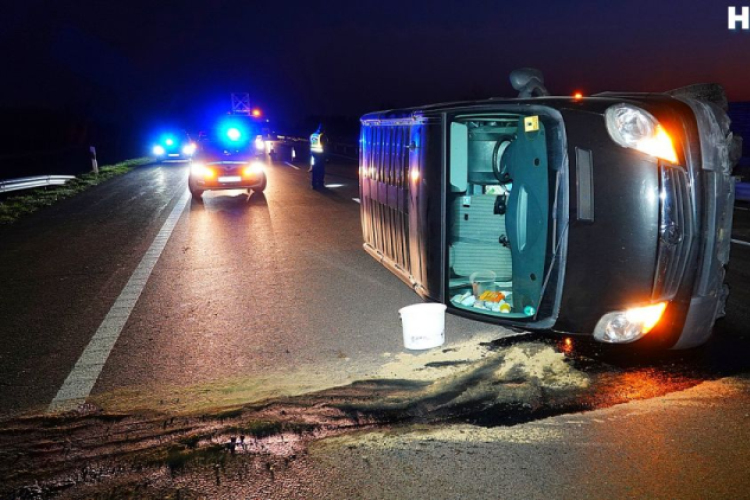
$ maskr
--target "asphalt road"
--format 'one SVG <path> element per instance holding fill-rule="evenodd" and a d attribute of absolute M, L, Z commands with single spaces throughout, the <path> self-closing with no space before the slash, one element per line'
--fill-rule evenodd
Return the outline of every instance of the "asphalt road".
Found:
<path fill-rule="evenodd" d="M 746 205 L 736 207 L 728 280 L 731 290 L 726 317 L 717 323 L 715 337 L 704 348 L 649 358 L 616 355 L 584 343 L 560 344 L 447 315 L 447 348 L 416 356 L 404 353 L 397 310 L 420 299 L 362 250 L 355 166 L 335 160 L 329 165 L 325 191 L 312 191 L 304 164 L 268 162 L 269 187 L 263 195 L 232 191 L 205 194 L 203 203 L 186 199 L 186 164 L 148 165 L 0 229 L 0 456 L 0 472 L 20 472 L 13 481 L 35 492 L 34 467 L 58 473 L 54 455 L 73 472 L 44 484 L 45 491 L 81 485 L 69 498 L 89 497 L 98 483 L 106 492 L 113 470 L 120 470 L 126 495 L 159 485 L 149 499 L 190 491 L 217 498 L 551 498 L 745 498 L 750 402 L 750 338 L 750 211 Z M 113 442 L 121 454 L 172 445 L 169 439 L 183 438 L 194 452 L 220 449 L 240 424 L 278 420 L 314 430 L 256 437 L 248 455 L 223 453 L 178 474 L 151 458 L 111 463 Z M 46 413 L 71 374 L 94 379 L 80 421 L 7 419 L 26 413 Z M 72 453 L 99 460 L 100 480 L 82 477 L 69 449 L 43 443 L 76 442 L 78 432 L 83 445 Z M 301 394 L 280 404 L 225 414 L 203 410 Z M 123 317 L 124 327 L 115 338 L 106 326 Z M 143 415 L 199 414 L 175 425 L 174 418 Z M 82 376 L 77 360 L 93 356 Z M 108 415 L 131 415 L 100 420 L 98 407 Z M 221 479 L 212 460 L 222 461 Z M 101 340 L 114 343 L 109 353 Z M 144 263 L 154 268 L 144 275 Z"/>
<path fill-rule="evenodd" d="M 332 165 L 325 192 L 311 191 L 306 168 L 279 161 L 268 165 L 268 187 L 263 195 L 232 191 L 205 194 L 203 203 L 190 202 L 182 212 L 90 394 L 102 404 L 162 409 L 232 403 L 344 384 L 367 375 L 382 364 L 385 355 L 403 350 L 398 309 L 421 300 L 362 250 L 356 175 L 350 168 Z M 186 189 L 187 164 L 167 163 L 141 168 L 0 230 L 0 415 L 47 408 L 57 394 Z M 458 341 L 483 332 L 500 338 L 509 331 L 451 316 L 447 320 L 448 341 Z"/>

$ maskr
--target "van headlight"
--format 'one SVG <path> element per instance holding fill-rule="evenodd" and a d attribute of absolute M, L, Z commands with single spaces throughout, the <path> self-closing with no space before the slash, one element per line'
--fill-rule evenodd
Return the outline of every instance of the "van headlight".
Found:
<path fill-rule="evenodd" d="M 632 105 L 623 103 L 612 106 L 606 110 L 606 124 L 609 134 L 616 143 L 624 147 L 635 149 L 642 152 L 673 163 L 677 163 L 678 159 L 670 136 L 654 116 L 642 109 Z"/>
<path fill-rule="evenodd" d="M 631 308 L 624 311 L 618 311 L 606 314 L 598 322 L 594 330 L 594 338 L 599 341 L 607 343 L 627 343 L 635 341 L 647 334 L 660 320 L 667 306 L 667 302 L 661 302 L 647 306 Z"/>

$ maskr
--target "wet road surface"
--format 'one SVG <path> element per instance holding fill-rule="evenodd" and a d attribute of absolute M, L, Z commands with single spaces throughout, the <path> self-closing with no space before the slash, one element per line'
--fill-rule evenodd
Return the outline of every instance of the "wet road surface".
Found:
<path fill-rule="evenodd" d="M 279 162 L 268 165 L 269 186 L 264 194 L 229 191 L 205 194 L 203 202 L 192 202 L 184 209 L 98 378 L 91 395 L 101 399 L 111 398 L 111 407 L 145 407 L 158 410 L 179 409 L 188 399 L 192 408 L 239 402 L 339 385 L 365 376 L 379 367 L 385 354 L 400 351 L 402 344 L 397 309 L 420 300 L 362 250 L 356 177 L 328 177 L 329 188 L 320 193 L 310 190 L 308 173 Z M 187 164 L 168 163 L 141 168 L 2 230 L 0 253 L 0 326 L 0 415 L 42 409 L 51 402 L 186 188 Z M 479 333 L 506 336 L 506 330 L 450 316 L 447 324 L 452 340 L 465 340 Z"/>
<path fill-rule="evenodd" d="M 71 414 L 6 419 L 0 427 L 0 494 L 13 498 L 21 494 L 68 497 L 221 498 L 377 498 L 600 497 L 602 493 L 616 497 L 741 498 L 749 455 L 746 444 L 750 409 L 747 377 L 749 366 L 750 247 L 733 244 L 728 278 L 732 289 L 726 318 L 717 323 L 717 336 L 703 349 L 656 355 L 537 335 L 507 338 L 512 332 L 448 316 L 448 345 L 424 354 L 403 353 L 396 309 L 419 299 L 361 250 L 355 177 L 347 165 L 333 165 L 326 183 L 335 186 L 320 194 L 309 190 L 307 173 L 278 161 L 269 167 L 269 188 L 263 195 L 234 192 L 211 194 L 185 208 L 87 403 Z M 2 230 L 2 311 L 0 411 L 9 416 L 46 408 L 186 187 L 184 164 L 146 167 Z M 735 212 L 734 239 L 750 241 L 750 214 L 741 207 Z"/>

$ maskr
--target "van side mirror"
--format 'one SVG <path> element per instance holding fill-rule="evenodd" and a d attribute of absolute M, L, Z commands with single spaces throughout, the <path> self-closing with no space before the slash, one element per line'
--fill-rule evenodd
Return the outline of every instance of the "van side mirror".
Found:
<path fill-rule="evenodd" d="M 542 72 L 533 68 L 521 68 L 511 72 L 510 77 L 510 82 L 514 89 L 519 91 L 519 97 L 524 98 L 536 96 L 548 96 L 549 92 L 544 85 L 544 80 Z"/>

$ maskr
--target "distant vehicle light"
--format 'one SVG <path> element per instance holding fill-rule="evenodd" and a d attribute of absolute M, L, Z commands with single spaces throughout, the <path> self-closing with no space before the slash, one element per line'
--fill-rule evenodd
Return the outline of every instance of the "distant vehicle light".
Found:
<path fill-rule="evenodd" d="M 606 314 L 599 320 L 594 331 L 594 338 L 602 342 L 611 343 L 625 343 L 632 342 L 646 335 L 658 322 L 666 309 L 667 302 L 659 302 L 659 303 Z"/>
<path fill-rule="evenodd" d="M 616 143 L 624 147 L 635 149 L 642 152 L 677 164 L 678 158 L 671 139 L 667 132 L 651 114 L 644 110 L 635 106 L 623 103 L 612 106 L 606 110 L 606 123 L 609 134 Z"/>
<path fill-rule="evenodd" d="M 196 144 L 192 143 L 189 143 L 183 147 L 182 152 L 186 155 L 192 155 L 195 153 L 196 149 Z"/>
<path fill-rule="evenodd" d="M 227 130 L 226 134 L 229 139 L 233 141 L 238 141 L 241 137 L 242 135 L 239 129 L 232 127 Z"/>
<path fill-rule="evenodd" d="M 258 118 L 256 117 L 260 117 L 262 114 L 260 109 L 256 108 L 255 107 L 252 111 L 252 116 Z"/>
<path fill-rule="evenodd" d="M 575 92 L 573 96 L 574 100 L 576 100 L 578 101 L 583 99 L 583 94 L 580 92 Z"/>
<path fill-rule="evenodd" d="M 165 154 L 165 149 L 161 145 L 157 145 L 153 147 L 153 154 L 157 156 L 161 156 Z"/>
<path fill-rule="evenodd" d="M 260 135 L 256 137 L 255 142 L 255 146 L 257 150 L 264 150 L 265 148 L 265 142 L 262 137 Z"/>
<path fill-rule="evenodd" d="M 171 146 L 175 143 L 174 142 L 171 138 L 167 138 L 165 141 L 165 143 L 167 146 Z"/>

